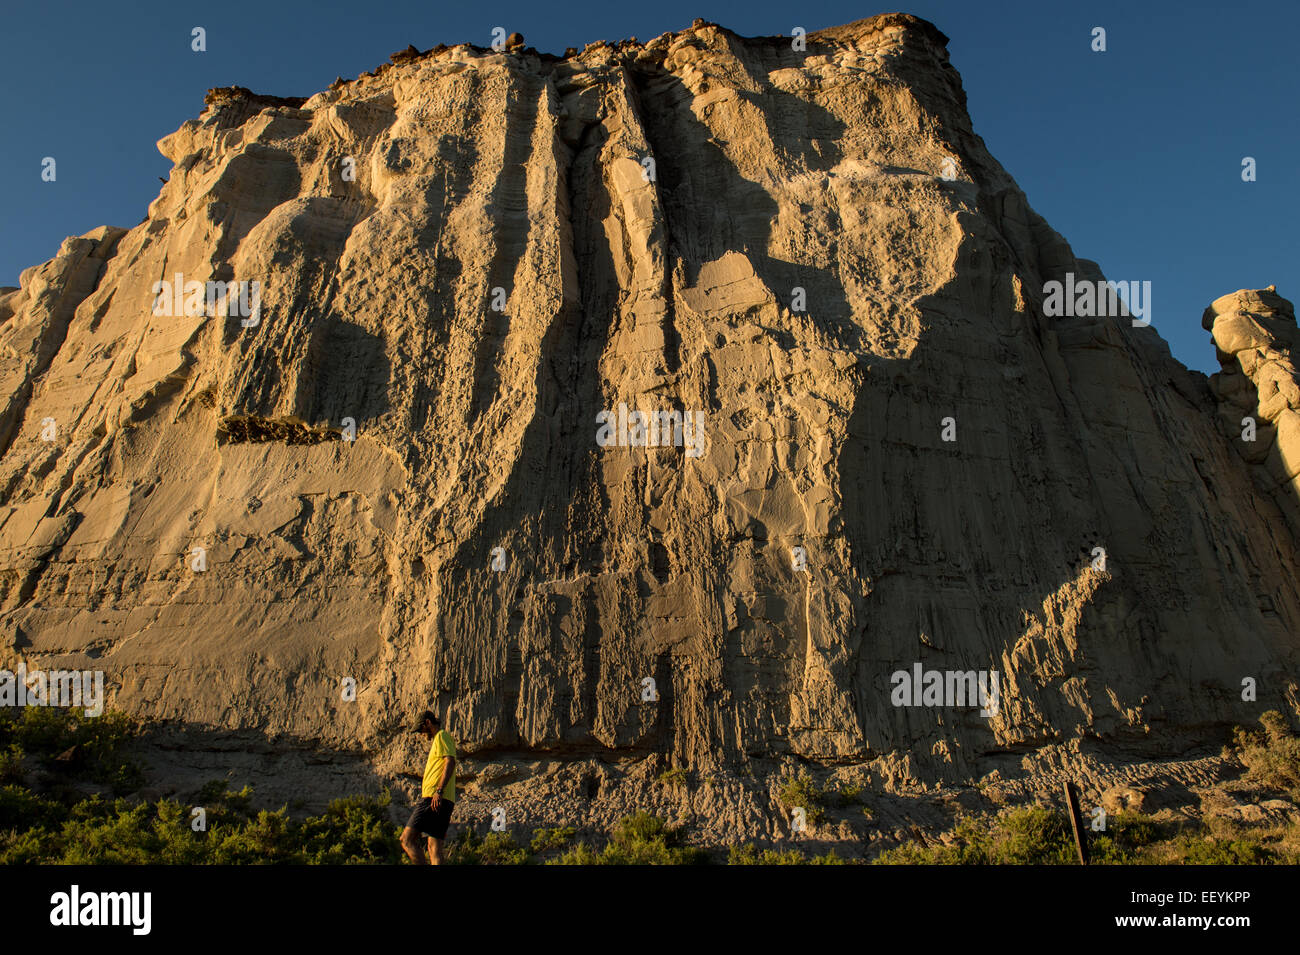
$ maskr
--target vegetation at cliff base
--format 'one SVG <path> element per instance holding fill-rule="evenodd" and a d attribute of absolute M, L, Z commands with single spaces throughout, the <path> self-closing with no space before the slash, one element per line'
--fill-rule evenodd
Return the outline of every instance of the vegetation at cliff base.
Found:
<path fill-rule="evenodd" d="M 207 784 L 185 800 L 139 798 L 145 775 L 128 754 L 139 727 L 118 713 L 88 720 L 75 711 L 30 707 L 0 711 L 0 864 L 405 864 L 389 794 L 335 799 L 319 814 L 296 818 L 287 809 L 255 809 L 250 787 L 232 791 L 223 780 Z M 1094 864 L 1295 864 L 1300 861 L 1300 824 L 1293 804 L 1265 798 L 1271 793 L 1300 798 L 1300 742 L 1279 713 L 1269 711 L 1261 719 L 1262 731 L 1237 728 L 1225 753 L 1243 766 L 1242 776 L 1203 795 L 1200 818 L 1126 811 L 1109 816 L 1105 831 L 1087 833 Z M 689 844 L 687 829 L 646 812 L 635 812 L 595 839 L 568 826 L 480 833 L 473 823 L 453 823 L 447 861 L 460 865 L 675 865 L 723 862 L 734 865 L 850 864 L 858 862 L 820 844 L 777 848 L 746 844 L 707 849 Z M 1072 830 L 1061 807 L 1021 806 L 990 815 L 960 817 L 948 832 L 876 852 L 876 864 L 1077 864 Z M 866 814 L 858 787 L 821 788 L 803 772 L 775 783 L 776 802 L 785 811 L 802 805 L 811 824 L 834 811 Z M 656 780 L 664 786 L 685 786 L 684 772 L 673 770 Z M 1272 814 L 1251 825 L 1243 806 L 1260 815 L 1266 805 Z M 855 856 L 870 847 L 849 841 L 842 847 Z"/>

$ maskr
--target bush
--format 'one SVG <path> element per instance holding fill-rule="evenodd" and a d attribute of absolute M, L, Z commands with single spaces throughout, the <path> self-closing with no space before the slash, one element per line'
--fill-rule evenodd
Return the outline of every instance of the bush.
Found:
<path fill-rule="evenodd" d="M 861 802 L 862 787 L 854 784 L 843 784 L 834 790 L 823 790 L 823 797 L 830 803 L 839 808 L 851 807 Z M 870 815 L 869 811 L 865 814 Z"/>
<path fill-rule="evenodd" d="M 1280 861 L 1278 855 L 1252 839 L 1210 840 L 1203 837 L 1183 835 L 1174 841 L 1173 847 L 1181 864 L 1194 865 L 1257 865 Z"/>
<path fill-rule="evenodd" d="M 241 825 L 215 824 L 209 823 L 207 838 L 211 847 L 209 862 L 225 865 L 288 863 L 303 861 L 299 856 L 297 834 L 292 831 L 292 823 L 285 808 L 274 812 L 262 811 Z"/>
<path fill-rule="evenodd" d="M 22 747 L 17 741 L 9 744 L 8 748 L 0 752 L 0 785 L 23 782 L 25 774 L 23 764 L 24 752 Z"/>
<path fill-rule="evenodd" d="M 787 811 L 798 807 L 804 808 L 805 818 L 808 823 L 818 823 L 824 816 L 823 806 L 824 795 L 808 774 L 802 772 L 796 777 L 787 777 L 778 788 L 778 801 Z"/>
<path fill-rule="evenodd" d="M 801 851 L 794 849 L 779 850 L 769 849 L 760 851 L 752 844 L 729 847 L 728 865 L 841 865 L 848 864 L 846 860 L 839 858 L 833 850 L 821 856 L 808 857 Z"/>
<path fill-rule="evenodd" d="M 708 861 L 707 853 L 697 849 L 680 847 L 682 832 L 669 826 L 665 820 L 643 811 L 623 818 L 613 832 L 611 841 L 604 849 L 605 864 L 666 865 L 696 864 Z"/>
<path fill-rule="evenodd" d="M 665 771 L 657 777 L 657 782 L 662 785 L 670 787 L 683 786 L 687 785 L 687 774 L 685 768 L 677 767 Z"/>
<path fill-rule="evenodd" d="M 1130 810 L 1108 818 L 1106 832 L 1099 834 L 1088 831 L 1088 842 L 1091 861 L 1100 864 L 1125 864 L 1145 861 L 1146 850 L 1164 838 L 1164 827 L 1150 817 Z"/>
<path fill-rule="evenodd" d="M 15 709 L 0 709 L 0 748 L 6 752 L 9 781 L 18 781 L 12 774 L 20 769 L 15 764 L 15 753 L 20 764 L 24 755 L 37 766 L 47 770 L 55 770 L 69 779 L 84 779 L 107 784 L 119 795 L 138 789 L 144 783 L 143 773 L 135 762 L 125 758 L 123 752 L 137 729 L 135 724 L 123 714 L 110 711 L 98 717 L 85 717 L 83 709 L 29 706 Z"/>
<path fill-rule="evenodd" d="M 960 820 L 952 832 L 950 844 L 908 844 L 884 852 L 873 861 L 878 864 L 1075 864 L 1076 858 L 1072 834 L 1063 814 L 1038 807 L 1009 811 L 985 827 L 969 817 Z M 1218 837 L 1206 826 L 1197 824 L 1189 831 L 1176 832 L 1174 823 L 1162 823 L 1136 812 L 1124 812 L 1110 818 L 1105 834 L 1089 832 L 1090 859 L 1097 864 L 1195 864 L 1213 865 L 1294 862 L 1295 853 L 1282 845 L 1277 850 L 1261 843 L 1258 839 L 1240 836 Z"/>
<path fill-rule="evenodd" d="M 576 832 L 573 827 L 556 827 L 554 828 L 540 828 L 534 831 L 530 847 L 531 851 L 536 854 L 558 849 L 564 849 L 570 846 Z"/>
<path fill-rule="evenodd" d="M 480 854 L 481 865 L 524 865 L 530 861 L 528 851 L 517 844 L 512 835 L 506 832 L 489 832 L 484 838 Z"/>
<path fill-rule="evenodd" d="M 42 830 L 29 830 L 22 832 L 10 832 L 0 831 L 0 865 L 44 864 L 52 861 L 46 857 L 49 834 Z"/>
<path fill-rule="evenodd" d="M 781 783 L 778 789 L 778 799 L 783 808 L 790 809 L 800 807 L 807 809 L 820 805 L 823 795 L 807 772 L 801 772 L 798 776 L 785 778 Z"/>
<path fill-rule="evenodd" d="M 404 856 L 399 843 L 393 836 L 393 826 L 387 816 L 392 794 L 386 790 L 379 798 L 354 796 L 332 801 L 323 815 L 306 818 L 300 829 L 302 851 L 306 861 L 312 864 L 357 864 L 398 863 Z"/>
<path fill-rule="evenodd" d="M 639 812 L 623 818 L 613 831 L 610 842 L 598 853 L 582 842 L 552 860 L 554 864 L 573 865 L 680 865 L 708 863 L 708 853 L 700 849 L 681 846 L 682 831 L 669 826 L 665 820 L 645 812 Z"/>
<path fill-rule="evenodd" d="M 252 804 L 253 791 L 249 785 L 237 792 L 230 793 L 227 780 L 213 780 L 203 785 L 192 797 L 194 806 L 205 808 L 210 822 L 214 819 L 226 821 L 232 821 L 246 819 L 253 815 Z"/>
<path fill-rule="evenodd" d="M 62 808 L 56 803 L 42 798 L 17 785 L 6 785 L 0 788 L 0 830 L 22 830 L 35 829 L 57 824 L 62 815 Z"/>
<path fill-rule="evenodd" d="M 1246 781 L 1262 788 L 1285 792 L 1293 799 L 1300 800 L 1300 743 L 1280 712 L 1272 710 L 1263 714 L 1260 721 L 1264 728 L 1263 733 L 1238 727 L 1234 731 L 1235 754 L 1247 768 Z"/>
<path fill-rule="evenodd" d="M 1077 861 L 1077 851 L 1074 845 L 1072 829 L 1064 814 L 1041 807 L 1034 807 L 1010 813 L 995 834 L 988 852 L 988 862 L 996 864 L 1070 864 Z"/>
<path fill-rule="evenodd" d="M 990 826 L 970 817 L 960 817 L 953 831 L 951 843 L 938 845 L 909 844 L 884 852 L 874 862 L 884 864 L 1069 864 L 1076 861 L 1071 829 L 1063 814 L 1040 807 L 1027 807 L 1003 814 Z"/>
<path fill-rule="evenodd" d="M 778 788 L 778 800 L 785 809 L 790 810 L 796 807 L 804 808 L 807 822 L 817 822 L 824 818 L 824 809 L 829 808 L 846 808 L 861 803 L 862 786 L 844 783 L 835 789 L 819 787 L 807 772 L 801 772 L 798 776 L 785 778 Z M 871 812 L 864 807 L 863 814 L 870 819 Z"/>
<path fill-rule="evenodd" d="M 547 864 L 566 865 L 596 865 L 603 864 L 604 859 L 584 843 L 579 843 L 562 854 Z"/>
<path fill-rule="evenodd" d="M 612 837 L 615 842 L 627 845 L 657 840 L 662 841 L 671 833 L 666 820 L 643 811 L 622 819 L 613 832 Z"/>
<path fill-rule="evenodd" d="M 529 852 L 518 844 L 509 832 L 489 832 L 481 838 L 472 827 L 466 827 L 448 849 L 448 863 L 456 865 L 524 865 L 530 861 Z"/>
<path fill-rule="evenodd" d="M 120 798 L 110 805 L 95 796 L 74 808 L 73 818 L 63 824 L 60 841 L 62 852 L 58 861 L 65 864 L 84 865 L 100 865 L 147 864 L 157 860 L 159 845 L 151 825 L 152 807 L 144 803 L 131 804 Z"/>

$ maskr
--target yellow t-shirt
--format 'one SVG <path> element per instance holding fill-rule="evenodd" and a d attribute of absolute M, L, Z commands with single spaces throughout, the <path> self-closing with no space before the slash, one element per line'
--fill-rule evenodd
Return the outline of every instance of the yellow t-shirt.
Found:
<path fill-rule="evenodd" d="M 454 758 L 456 754 L 454 739 L 444 730 L 439 730 L 434 736 L 424 772 L 421 797 L 434 797 L 437 784 L 448 757 Z M 442 792 L 442 798 L 454 803 L 456 797 L 455 786 L 455 769 L 454 764 Z"/>

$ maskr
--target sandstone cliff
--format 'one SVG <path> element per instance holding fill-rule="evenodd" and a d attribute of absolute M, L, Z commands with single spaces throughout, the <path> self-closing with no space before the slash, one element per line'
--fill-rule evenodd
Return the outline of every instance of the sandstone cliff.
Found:
<path fill-rule="evenodd" d="M 1046 282 L 1102 277 L 1039 217 L 973 131 L 942 34 L 922 20 L 891 14 L 810 35 L 802 52 L 785 37 L 746 39 L 709 23 L 642 43 L 597 44 L 567 57 L 462 46 L 394 55 L 394 63 L 301 101 L 214 90 L 202 115 L 158 143 L 175 168 L 141 225 L 75 237 L 1 298 L 0 664 L 104 669 L 113 706 L 174 724 L 194 774 L 264 764 L 301 791 L 323 791 L 341 767 L 386 778 L 419 768 L 417 743 L 397 730 L 435 699 L 466 754 L 469 795 L 543 821 L 572 821 L 631 805 L 691 806 L 704 825 L 770 833 L 786 825 L 770 794 L 778 769 L 800 762 L 890 790 L 1049 774 L 1067 765 L 1083 776 L 1216 750 L 1229 724 L 1298 705 L 1297 487 L 1300 393 L 1289 352 L 1297 331 L 1289 304 L 1267 291 L 1217 301 L 1205 318 L 1227 367 L 1213 384 L 1174 361 L 1156 332 L 1121 317 L 1057 318 L 1043 314 Z M 893 705 L 891 673 L 923 668 L 999 672 L 999 711 Z M 258 309 L 163 307 L 155 285 L 259 282 Z M 703 421 L 702 433 L 645 447 L 619 445 L 619 406 Z M 687 791 L 654 784 L 669 765 L 689 770 Z M 1260 440 L 1242 442 L 1240 417 L 1259 415 Z M 599 413 L 612 413 L 614 444 L 598 443 Z M 1242 702 L 1242 679 L 1256 680 L 1259 702 Z"/>

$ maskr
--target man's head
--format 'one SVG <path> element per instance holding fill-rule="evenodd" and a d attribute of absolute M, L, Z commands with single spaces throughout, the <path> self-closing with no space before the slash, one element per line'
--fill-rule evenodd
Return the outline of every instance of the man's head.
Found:
<path fill-rule="evenodd" d="M 440 721 L 434 712 L 430 710 L 425 710 L 419 716 L 415 726 L 411 727 L 413 732 L 419 732 L 431 739 L 437 733 L 440 728 Z"/>

